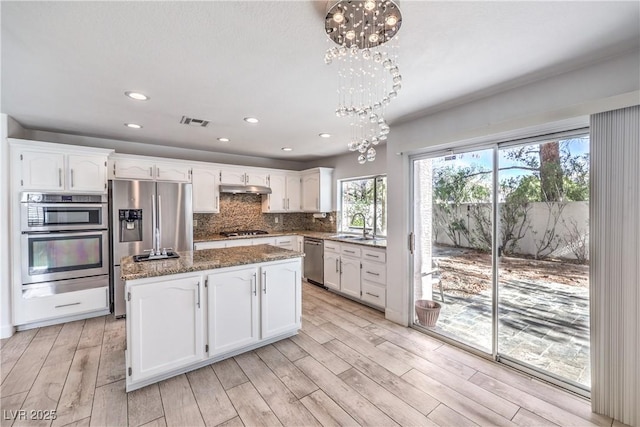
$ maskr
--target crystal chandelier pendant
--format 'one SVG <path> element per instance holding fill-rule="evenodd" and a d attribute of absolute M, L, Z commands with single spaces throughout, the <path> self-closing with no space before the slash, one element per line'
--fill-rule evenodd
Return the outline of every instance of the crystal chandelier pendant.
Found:
<path fill-rule="evenodd" d="M 336 64 L 338 68 L 338 105 L 335 112 L 337 117 L 351 117 L 352 137 L 348 145 L 349 151 L 359 151 L 358 161 L 361 164 L 375 160 L 376 150 L 372 147 L 387 139 L 390 129 L 384 118 L 386 108 L 397 95 L 402 86 L 402 79 L 397 62 L 398 39 L 397 35 L 402 23 L 402 16 L 398 6 L 393 0 L 366 0 L 354 1 L 340 0 L 329 6 L 325 20 L 325 31 L 329 40 L 336 43 L 325 52 L 324 60 L 327 65 Z"/>

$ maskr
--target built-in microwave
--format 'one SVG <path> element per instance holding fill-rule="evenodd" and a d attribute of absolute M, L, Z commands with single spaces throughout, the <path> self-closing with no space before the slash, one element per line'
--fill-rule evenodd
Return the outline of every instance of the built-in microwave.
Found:
<path fill-rule="evenodd" d="M 108 208 L 106 195 L 76 195 L 24 192 L 21 196 L 21 232 L 26 232 L 104 229 L 108 228 Z"/>

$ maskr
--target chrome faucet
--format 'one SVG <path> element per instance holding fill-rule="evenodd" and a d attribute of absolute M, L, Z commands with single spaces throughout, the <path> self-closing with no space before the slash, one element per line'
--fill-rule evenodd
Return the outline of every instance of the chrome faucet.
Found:
<path fill-rule="evenodd" d="M 352 218 L 352 223 L 355 218 L 355 217 L 359 215 L 362 217 L 363 227 L 363 234 L 362 238 L 365 239 L 366 239 L 366 218 L 363 213 L 359 212 L 357 213 L 355 213 Z"/>

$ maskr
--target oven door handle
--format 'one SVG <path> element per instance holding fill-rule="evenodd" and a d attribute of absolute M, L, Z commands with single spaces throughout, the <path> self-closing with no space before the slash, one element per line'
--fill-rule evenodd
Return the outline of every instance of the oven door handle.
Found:
<path fill-rule="evenodd" d="M 76 208 L 105 208 L 107 204 L 105 203 L 46 203 L 26 202 L 22 202 L 30 207 L 41 208 L 57 207 Z"/>
<path fill-rule="evenodd" d="M 67 230 L 61 231 L 51 230 L 53 231 L 34 231 L 22 232 L 23 235 L 27 236 L 32 235 L 36 236 L 49 235 L 54 235 L 58 237 L 65 237 L 95 235 L 99 234 L 104 235 L 108 233 L 108 229 L 97 229 L 93 230 L 83 229 L 85 230 L 71 231 Z"/>

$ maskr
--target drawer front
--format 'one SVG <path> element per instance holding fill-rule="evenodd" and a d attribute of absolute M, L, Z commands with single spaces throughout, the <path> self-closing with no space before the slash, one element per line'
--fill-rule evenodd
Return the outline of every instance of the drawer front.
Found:
<path fill-rule="evenodd" d="M 362 264 L 362 279 L 365 280 L 377 283 L 381 285 L 386 286 L 386 264 L 381 264 L 363 261 Z"/>
<path fill-rule="evenodd" d="M 385 288 L 375 284 L 363 280 L 361 287 L 362 293 L 361 299 L 366 302 L 373 305 L 383 308 L 385 308 L 386 304 L 386 292 Z"/>
<path fill-rule="evenodd" d="M 281 246 L 286 246 L 290 245 L 292 246 L 294 245 L 296 240 L 295 236 L 285 236 L 281 237 L 276 237 L 276 245 Z"/>
<path fill-rule="evenodd" d="M 364 261 L 369 261 L 385 263 L 386 261 L 386 251 L 374 250 L 366 248 L 362 250 L 362 257 Z"/>
<path fill-rule="evenodd" d="M 25 299 L 22 300 L 23 316 L 24 323 L 28 323 L 89 312 L 96 311 L 108 308 L 108 287 L 97 288 L 65 293 L 44 297 Z"/>
<path fill-rule="evenodd" d="M 340 244 L 332 241 L 326 240 L 324 240 L 324 250 L 327 252 L 340 253 Z"/>
<path fill-rule="evenodd" d="M 194 244 L 194 246 L 195 250 L 212 249 L 225 248 L 226 246 L 226 242 L 224 241 L 213 241 L 209 242 L 199 242 Z"/>
<path fill-rule="evenodd" d="M 351 257 L 360 258 L 361 256 L 361 251 L 360 247 L 353 245 L 342 245 L 341 248 L 341 254 L 347 256 Z"/>

